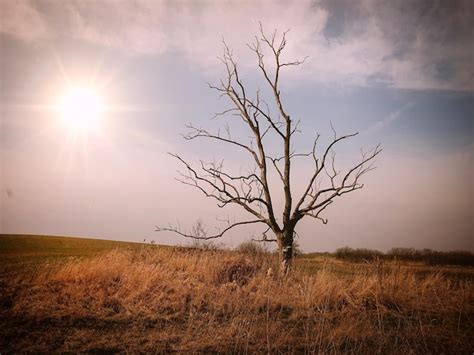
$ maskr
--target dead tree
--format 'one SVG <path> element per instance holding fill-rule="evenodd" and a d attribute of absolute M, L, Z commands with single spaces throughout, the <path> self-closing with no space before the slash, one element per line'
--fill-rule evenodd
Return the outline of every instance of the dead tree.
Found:
<path fill-rule="evenodd" d="M 297 153 L 292 150 L 292 140 L 294 135 L 299 132 L 297 123 L 290 116 L 283 103 L 280 88 L 280 74 L 284 68 L 302 65 L 304 60 L 288 62 L 282 61 L 282 54 L 287 43 L 287 30 L 278 39 L 276 30 L 271 36 L 267 36 L 260 25 L 260 34 L 248 48 L 255 53 L 259 69 L 263 77 L 264 84 L 270 89 L 274 110 L 274 114 L 258 89 L 254 95 L 250 95 L 240 75 L 231 51 L 224 41 L 224 54 L 221 59 L 225 67 L 226 75 L 218 85 L 208 85 L 229 100 L 231 107 L 215 116 L 230 115 L 232 119 L 241 119 L 251 137 L 249 142 L 233 138 L 228 127 L 223 135 L 220 131 L 216 133 L 191 124 L 187 125 L 189 132 L 183 137 L 187 140 L 204 138 L 231 145 L 246 152 L 254 165 L 254 169 L 248 173 L 240 175 L 225 171 L 223 162 L 208 162 L 200 161 L 198 165 L 194 166 L 177 154 L 170 154 L 183 164 L 185 173 L 179 172 L 178 182 L 197 188 L 207 197 L 215 200 L 220 208 L 230 205 L 237 205 L 249 213 L 253 219 L 228 223 L 225 228 L 212 235 L 208 234 L 201 225 L 189 233 L 176 226 L 157 227 L 155 231 L 170 231 L 187 238 L 206 240 L 219 238 L 235 227 L 252 224 L 263 224 L 267 228 L 259 241 L 276 242 L 278 246 L 282 272 L 287 273 L 291 265 L 293 253 L 292 247 L 295 234 L 295 227 L 304 217 L 312 217 L 326 224 L 327 220 L 320 215 L 338 197 L 364 187 L 359 179 L 373 168 L 374 159 L 381 151 L 380 145 L 362 154 L 361 159 L 343 173 L 336 169 L 334 147 L 341 142 L 357 135 L 357 133 L 338 135 L 331 124 L 334 136 L 330 143 L 317 154 L 320 134 L 316 135 L 311 151 L 306 153 Z M 302 194 L 294 197 L 290 178 L 293 159 L 302 157 L 312 160 L 314 165 Z M 276 216 L 274 201 L 270 188 L 269 175 L 270 169 L 275 169 L 284 197 L 284 206 L 282 216 Z M 279 156 L 270 156 L 267 139 L 270 135 L 274 135 L 279 139 L 281 152 Z M 268 49 L 274 63 L 271 71 L 264 55 L 264 48 Z M 274 236 L 268 237 L 270 231 Z M 326 186 L 321 186 L 324 181 Z"/>

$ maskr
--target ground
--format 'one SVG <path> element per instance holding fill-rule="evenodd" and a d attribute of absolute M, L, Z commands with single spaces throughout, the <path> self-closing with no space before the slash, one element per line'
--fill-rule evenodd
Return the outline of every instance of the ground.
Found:
<path fill-rule="evenodd" d="M 243 353 L 247 352 L 324 353 L 442 353 L 471 354 L 474 350 L 474 268 L 424 266 L 419 263 L 384 262 L 356 263 L 339 261 L 328 255 L 308 255 L 295 259 L 295 270 L 286 278 L 267 271 L 270 267 L 277 271 L 275 255 L 260 253 L 252 254 L 218 250 L 201 250 L 75 238 L 0 235 L 0 352 L 206 352 Z"/>

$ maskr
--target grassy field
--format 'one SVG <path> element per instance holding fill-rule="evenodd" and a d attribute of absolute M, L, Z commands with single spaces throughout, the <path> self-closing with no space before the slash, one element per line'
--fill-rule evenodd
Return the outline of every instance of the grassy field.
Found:
<path fill-rule="evenodd" d="M 53 236 L 23 235 L 14 235 L 0 234 L 0 270 L 4 276 L 7 273 L 21 273 L 30 272 L 35 269 L 46 263 L 62 263 L 67 259 L 75 258 L 92 257 L 104 252 L 119 248 L 140 248 L 143 244 L 94 239 Z"/>
<path fill-rule="evenodd" d="M 114 248 L 131 247 L 136 247 L 137 243 L 122 242 L 106 240 L 79 238 L 52 236 L 22 235 L 10 235 L 2 234 L 0 237 L 0 254 L 2 258 L 7 257 L 24 261 L 24 257 L 41 258 L 80 256 L 91 256 L 104 251 L 109 251 Z"/>
<path fill-rule="evenodd" d="M 207 251 L 75 238 L 0 235 L 0 352 L 169 352 L 194 353 L 198 352 L 229 353 L 425 353 L 470 354 L 474 351 L 474 273 L 472 268 L 425 266 L 421 264 L 376 262 L 358 264 L 336 260 L 329 256 L 303 256 L 295 261 L 295 269 L 289 277 L 281 278 L 268 268 L 275 270 L 276 258 L 269 254 L 245 254 L 232 251 Z"/>

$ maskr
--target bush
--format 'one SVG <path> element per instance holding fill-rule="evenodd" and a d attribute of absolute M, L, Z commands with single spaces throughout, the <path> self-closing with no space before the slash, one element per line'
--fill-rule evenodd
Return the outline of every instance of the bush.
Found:
<path fill-rule="evenodd" d="M 216 284 L 235 283 L 241 286 L 246 284 L 256 273 L 258 271 L 259 267 L 253 263 L 249 259 L 242 257 L 237 257 L 226 260 L 220 265 L 218 267 L 216 271 L 215 280 Z"/>
<path fill-rule="evenodd" d="M 258 255 L 267 254 L 268 250 L 264 245 L 257 243 L 253 241 L 245 241 L 240 244 L 236 247 L 236 251 L 240 253 L 252 255 L 254 256 Z"/>
<path fill-rule="evenodd" d="M 388 258 L 395 260 L 414 261 L 421 261 L 428 265 L 447 265 L 470 266 L 474 266 L 474 254 L 467 251 L 450 251 L 446 252 L 442 251 L 434 251 L 430 249 L 417 250 L 412 248 L 392 248 L 387 254 Z"/>
<path fill-rule="evenodd" d="M 384 257 L 383 253 L 377 250 L 363 248 L 359 248 L 355 249 L 348 247 L 344 247 L 336 250 L 335 254 L 336 258 L 341 259 L 353 261 L 369 261 Z"/>
<path fill-rule="evenodd" d="M 474 266 L 474 254 L 467 251 L 451 251 L 447 252 L 443 251 L 434 251 L 430 249 L 424 249 L 420 250 L 412 248 L 392 248 L 385 254 L 377 250 L 361 248 L 354 249 L 349 247 L 343 247 L 336 250 L 335 255 L 338 259 L 360 262 L 365 260 L 369 261 L 377 259 L 397 260 L 404 261 L 421 262 L 427 265 L 446 265 L 469 266 Z"/>

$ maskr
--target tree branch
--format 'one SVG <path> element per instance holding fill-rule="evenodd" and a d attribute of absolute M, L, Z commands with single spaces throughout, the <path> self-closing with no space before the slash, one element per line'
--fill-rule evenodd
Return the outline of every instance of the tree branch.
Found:
<path fill-rule="evenodd" d="M 174 227 L 173 226 L 167 227 L 160 227 L 156 226 L 155 232 L 161 232 L 165 231 L 172 232 L 181 236 L 197 240 L 205 240 L 216 239 L 221 237 L 227 232 L 233 228 L 238 226 L 259 223 L 265 223 L 261 220 L 251 220 L 249 221 L 245 221 L 233 223 L 221 231 L 216 234 L 212 235 L 208 235 L 204 228 L 200 225 L 195 229 L 194 233 L 190 233 L 185 231 L 181 231 L 180 226 Z"/>

